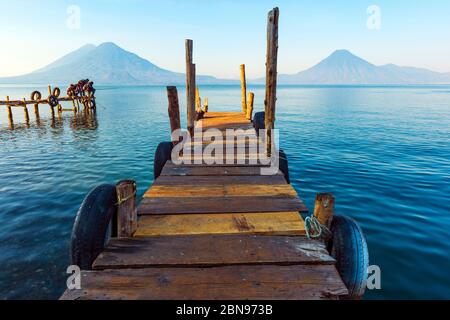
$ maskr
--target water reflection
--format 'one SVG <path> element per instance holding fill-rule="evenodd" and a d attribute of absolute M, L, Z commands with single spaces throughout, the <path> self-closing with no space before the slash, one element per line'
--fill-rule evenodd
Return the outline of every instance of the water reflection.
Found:
<path fill-rule="evenodd" d="M 72 113 L 68 116 L 60 112 L 59 112 L 54 115 L 47 118 L 42 118 L 37 115 L 35 121 L 26 120 L 24 123 L 14 123 L 10 122 L 8 126 L 0 127 L 0 132 L 1 134 L 0 139 L 12 131 L 19 132 L 26 130 L 33 130 L 46 132 L 48 128 L 55 129 L 61 131 L 68 127 L 75 131 L 94 131 L 98 129 L 98 122 L 96 112 L 95 110 L 84 110 Z"/>

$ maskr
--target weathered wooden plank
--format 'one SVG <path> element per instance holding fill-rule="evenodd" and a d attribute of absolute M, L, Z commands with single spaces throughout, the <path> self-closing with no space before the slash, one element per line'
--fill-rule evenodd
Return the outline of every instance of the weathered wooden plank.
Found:
<path fill-rule="evenodd" d="M 181 186 L 151 186 L 144 195 L 145 198 L 168 197 L 204 197 L 243 196 L 267 196 L 290 197 L 296 197 L 297 195 L 295 189 L 290 185 L 285 184 L 283 185 L 253 185 L 249 187 L 248 185 L 210 185 L 192 186 L 188 188 Z"/>
<path fill-rule="evenodd" d="M 276 213 L 215 214 L 196 214 L 174 215 L 161 215 L 141 216 L 138 223 L 138 229 L 134 235 L 135 237 L 158 236 L 189 235 L 212 234 L 244 234 L 267 235 L 305 235 L 305 228 L 303 219 L 298 212 L 278 212 Z"/>
<path fill-rule="evenodd" d="M 113 239 L 95 261 L 93 265 L 94 269 L 139 268 L 150 267 L 199 267 L 227 265 L 255 265 L 270 264 L 283 265 L 334 264 L 335 260 L 330 256 L 323 241 L 310 240 L 305 237 L 295 237 L 243 235 L 198 235 L 196 236 L 181 236 Z"/>
<path fill-rule="evenodd" d="M 229 176 L 248 176 L 261 175 L 261 167 L 255 166 L 242 166 L 244 167 L 231 166 L 227 167 L 227 166 L 214 167 L 205 165 L 203 166 L 190 166 L 178 165 L 166 164 L 162 170 L 161 175 L 166 176 L 220 176 L 224 175 Z M 279 170 L 278 175 L 282 174 Z"/>
<path fill-rule="evenodd" d="M 214 185 L 241 184 L 249 184 L 247 185 L 255 184 L 260 185 L 265 184 L 270 185 L 287 184 L 284 176 L 278 175 L 271 176 L 175 176 L 160 176 L 156 181 L 155 179 L 154 185 L 160 186 L 163 185 L 183 185 L 187 187 L 191 185 L 198 185 L 202 184 L 209 185 L 216 184 Z"/>
<path fill-rule="evenodd" d="M 303 202 L 297 197 L 261 196 L 257 197 L 253 196 L 233 196 L 211 197 L 155 197 L 143 198 L 138 209 L 138 215 L 145 215 L 181 214 L 214 213 L 241 213 L 264 212 L 276 212 L 295 211 L 307 213 L 308 211 Z"/>
<path fill-rule="evenodd" d="M 207 268 L 157 268 L 90 271 L 83 271 L 81 275 L 82 290 L 65 291 L 61 299 L 111 299 L 178 300 L 215 300 L 248 299 L 252 300 L 273 299 L 336 299 L 340 296 L 348 293 L 334 266 L 330 265 L 319 265 L 309 266 L 305 265 L 285 266 L 263 265 L 261 266 L 231 266 Z"/>

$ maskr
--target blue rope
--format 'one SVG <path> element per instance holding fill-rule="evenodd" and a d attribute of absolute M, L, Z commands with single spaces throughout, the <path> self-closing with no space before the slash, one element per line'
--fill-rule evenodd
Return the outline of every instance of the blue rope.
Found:
<path fill-rule="evenodd" d="M 312 216 L 306 217 L 305 220 L 305 228 L 306 236 L 310 239 L 315 239 L 320 238 L 323 236 L 325 237 L 331 234 L 331 232 L 324 224 L 323 226 L 313 214 Z"/>

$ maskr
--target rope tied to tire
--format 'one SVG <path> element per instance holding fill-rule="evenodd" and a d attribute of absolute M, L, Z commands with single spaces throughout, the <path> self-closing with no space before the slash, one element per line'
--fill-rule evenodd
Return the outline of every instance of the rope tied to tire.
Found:
<path fill-rule="evenodd" d="M 305 223 L 304 221 L 306 235 L 308 239 L 316 239 L 320 238 L 325 239 L 327 240 L 331 238 L 332 234 L 332 233 L 329 228 L 328 229 L 325 225 L 321 224 L 315 216 L 310 216 L 305 218 Z"/>

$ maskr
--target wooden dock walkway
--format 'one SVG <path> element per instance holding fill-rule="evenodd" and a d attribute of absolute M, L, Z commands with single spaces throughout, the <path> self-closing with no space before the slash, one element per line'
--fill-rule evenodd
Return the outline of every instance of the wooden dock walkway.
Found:
<path fill-rule="evenodd" d="M 113 238 L 93 264 L 93 270 L 82 271 L 81 290 L 66 290 L 61 299 L 287 299 L 336 299 L 348 292 L 337 271 L 334 260 L 329 254 L 323 242 L 305 237 L 305 225 L 301 214 L 308 210 L 281 172 L 274 175 L 264 176 L 260 174 L 261 164 L 223 165 L 190 164 L 177 166 L 168 160 L 161 174 L 145 194 L 138 208 L 138 227 L 132 238 Z M 242 112 L 226 113 L 215 112 L 206 114 L 204 119 L 198 122 L 204 129 L 217 128 L 223 132 L 230 128 L 252 129 L 251 123 Z M 255 131 L 250 139 L 258 139 Z M 204 149 L 208 142 L 200 141 Z"/>

